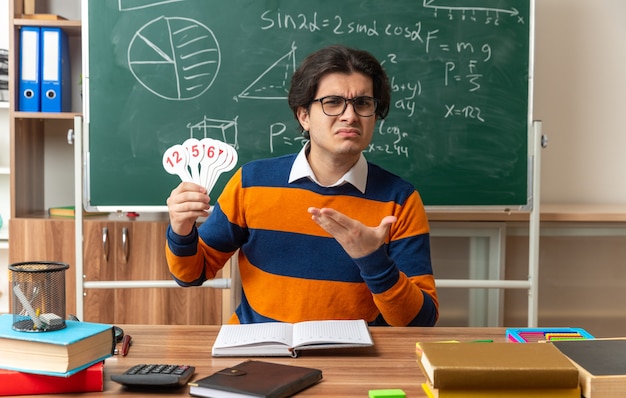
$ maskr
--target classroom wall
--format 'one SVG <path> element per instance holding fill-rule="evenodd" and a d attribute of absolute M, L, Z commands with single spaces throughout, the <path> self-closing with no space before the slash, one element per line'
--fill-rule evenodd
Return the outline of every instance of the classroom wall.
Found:
<path fill-rule="evenodd" d="M 548 135 L 549 145 L 542 152 L 541 187 L 541 202 L 601 204 L 626 204 L 626 2 L 622 0 L 536 0 L 534 112 L 534 118 L 543 121 L 543 132 Z"/>
<path fill-rule="evenodd" d="M 626 268 L 623 263 L 626 256 L 626 236 L 623 232 L 620 236 L 598 236 L 566 235 L 557 228 L 546 225 L 540 240 L 539 298 L 538 325 L 543 326 L 559 326 L 582 327 L 596 337 L 626 336 L 626 277 Z M 512 232 L 507 239 L 506 262 L 507 269 L 506 279 L 523 279 L 527 276 L 528 258 L 527 238 L 520 229 Z M 505 294 L 504 317 L 504 325 L 525 326 L 528 297 L 526 291 L 509 289 Z"/>
<path fill-rule="evenodd" d="M 45 126 L 46 131 L 45 138 L 44 167 L 45 176 L 44 201 L 44 207 L 65 206 L 73 203 L 74 199 L 74 149 L 73 145 L 68 143 L 67 135 L 70 124 L 65 121 L 53 120 L 47 120 Z M 39 13 L 47 13 L 60 15 L 66 19 L 75 20 L 81 20 L 81 12 L 80 1 L 52 0 L 36 0 L 36 8 Z M 82 69 L 81 46 L 82 42 L 79 37 L 71 36 L 69 42 L 71 65 L 71 82 L 74 87 L 80 82 Z M 79 90 L 72 90 L 72 111 L 82 112 L 82 98 Z"/>
<path fill-rule="evenodd" d="M 541 188 L 541 202 L 605 204 L 626 204 L 626 158 L 624 154 L 626 146 L 626 41 L 626 0 L 535 0 L 534 118 L 543 121 L 543 131 L 549 138 L 548 147 L 542 150 Z M 80 9 L 62 9 L 62 15 L 71 18 L 80 18 Z M 55 0 L 53 6 L 63 8 L 64 2 Z M 73 98 L 78 106 L 81 98 Z M 73 65 L 77 71 L 81 65 Z"/>
<path fill-rule="evenodd" d="M 542 150 L 541 188 L 541 202 L 605 204 L 626 204 L 626 132 L 626 41 L 626 0 L 535 0 L 534 117 L 543 122 L 543 131 L 549 138 L 548 147 Z M 62 16 L 80 18 L 80 9 L 63 9 Z"/>
<path fill-rule="evenodd" d="M 543 121 L 543 131 L 549 138 L 549 146 L 542 150 L 541 189 L 541 202 L 578 203 L 626 203 L 626 32 L 626 0 L 536 0 L 534 95 L 534 118 Z M 622 334 L 626 327 L 623 286 L 626 286 L 626 276 L 622 270 L 625 256 L 626 238 L 547 236 L 540 241 L 540 275 L 539 316 L 541 325 L 582 326 L 598 336 Z M 439 277 L 453 277 L 463 273 L 467 263 L 467 240 L 456 238 L 439 238 L 433 245 L 433 263 Z M 527 237 L 514 234 L 507 239 L 507 278 L 524 278 L 528 263 Z M 464 289 L 444 289 L 442 293 L 442 324 L 463 324 L 467 316 L 465 304 L 468 292 Z M 523 326 L 526 320 L 527 296 L 526 291 L 508 291 L 505 302 L 505 325 Z M 51 125 L 55 132 L 48 138 L 52 143 L 48 159 L 71 159 L 72 147 L 64 144 L 64 132 Z M 71 189 L 51 189 L 46 201 L 50 205 L 72 200 Z M 45 180 L 56 187 L 68 180 L 66 173 L 54 173 L 50 171 Z M 65 17 L 78 18 L 80 13 L 75 10 L 62 12 Z"/>
<path fill-rule="evenodd" d="M 534 118 L 543 122 L 543 133 L 549 137 L 548 147 L 542 150 L 541 187 L 541 203 L 626 204 L 626 0 L 535 0 Z M 542 223 L 539 251 L 539 302 L 538 321 L 540 326 L 580 326 L 599 337 L 622 335 L 626 332 L 626 267 L 626 226 L 593 225 L 592 232 L 578 225 Z M 460 238 L 433 238 L 433 263 L 436 275 L 441 278 L 462 277 L 468 275 L 468 241 Z M 506 242 L 506 279 L 525 279 L 528 271 L 528 226 L 509 224 Z M 454 326 L 467 324 L 468 289 L 440 289 L 440 326 Z M 526 290 L 508 289 L 505 293 L 503 322 L 505 326 L 526 326 L 528 297 Z"/>
<path fill-rule="evenodd" d="M 534 118 L 543 121 L 543 130 L 549 139 L 549 146 L 542 151 L 541 202 L 600 204 L 626 204 L 626 2 L 622 0 L 536 0 Z M 578 325 L 598 336 L 623 335 L 626 330 L 626 309 L 623 304 L 625 299 L 626 273 L 624 269 L 626 238 L 622 232 L 617 231 L 616 236 L 603 236 L 608 229 L 598 228 L 599 236 L 576 236 L 575 226 L 567 226 L 572 236 L 552 236 L 544 232 L 551 227 L 544 223 L 540 242 L 539 303 L 539 322 L 543 325 Z M 507 240 L 507 277 L 524 277 L 527 263 L 527 239 L 514 235 Z M 523 319 L 527 296 L 522 292 L 507 291 L 504 322 L 517 323 Z"/>

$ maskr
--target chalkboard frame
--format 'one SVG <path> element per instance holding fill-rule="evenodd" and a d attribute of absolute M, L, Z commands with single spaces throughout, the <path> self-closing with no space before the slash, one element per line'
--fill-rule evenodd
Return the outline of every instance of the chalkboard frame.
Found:
<path fill-rule="evenodd" d="M 150 204 L 131 202 L 107 203 L 94 200 L 93 189 L 97 185 L 91 177 L 91 173 L 96 167 L 92 162 L 94 157 L 90 145 L 92 139 L 91 122 L 94 111 L 90 108 L 91 100 L 91 84 L 89 32 L 92 21 L 89 20 L 89 2 L 83 6 L 83 19 L 85 27 L 83 28 L 84 112 L 84 145 L 83 149 L 84 163 L 83 178 L 84 186 L 83 197 L 84 205 L 88 210 L 109 211 L 138 211 L 159 212 L 167 210 L 163 199 L 160 204 Z M 532 88 L 533 64 L 532 60 L 534 35 L 533 36 L 534 16 L 533 0 L 529 0 L 525 6 L 528 7 L 527 20 L 528 31 L 527 36 L 528 58 L 524 60 L 527 64 L 527 74 L 525 78 L 527 95 L 524 99 L 527 109 L 524 116 L 525 132 L 525 155 L 522 159 L 518 159 L 518 164 L 523 166 L 525 170 L 525 178 L 523 184 L 523 200 L 519 198 L 512 202 L 462 203 L 429 203 L 425 200 L 426 208 L 447 208 L 451 209 L 462 208 L 516 209 L 527 210 L 532 208 L 532 188 L 535 171 L 532 167 L 532 156 L 529 144 L 532 132 Z M 461 11 L 449 6 L 446 11 L 459 16 Z M 162 169 L 156 169 L 153 173 L 166 177 Z M 424 197 L 425 195 L 419 184 L 415 184 Z M 170 178 L 169 191 L 175 186 Z M 379 163 L 374 160 L 366 152 L 366 157 L 374 162 Z M 434 2 L 424 0 L 423 6 Z M 300 54 L 298 60 L 299 62 L 305 54 Z M 213 198 L 219 195 L 213 192 Z M 296 44 L 292 43 L 292 47 L 296 47 Z M 518 190 L 521 185 L 518 181 Z M 447 7 L 441 7 L 442 11 Z M 454 192 L 451 196 L 457 196 Z M 286 102 L 283 107 L 287 108 Z M 380 164 L 385 168 L 385 164 Z"/>

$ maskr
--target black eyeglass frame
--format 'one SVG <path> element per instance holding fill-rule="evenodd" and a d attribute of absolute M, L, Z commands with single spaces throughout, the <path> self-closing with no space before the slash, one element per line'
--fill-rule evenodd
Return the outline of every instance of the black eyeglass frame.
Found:
<path fill-rule="evenodd" d="M 351 98 L 346 98 L 341 96 L 335 95 L 329 95 L 322 97 L 318 98 L 311 101 L 311 105 L 314 102 L 319 102 L 322 108 L 323 113 L 328 116 L 338 116 L 343 114 L 347 108 L 349 102 L 351 103 L 356 114 L 362 117 L 370 117 L 375 116 L 378 106 L 379 101 L 375 98 L 370 96 L 359 96 Z M 324 106 L 324 100 L 329 99 L 327 98 L 331 98 L 339 100 L 340 99 L 344 101 L 344 105 L 342 109 L 339 113 L 333 114 L 329 114 L 326 110 Z M 363 99 L 372 100 L 374 103 L 374 107 L 372 113 L 367 115 L 360 114 L 355 105 L 355 101 L 361 100 Z"/>

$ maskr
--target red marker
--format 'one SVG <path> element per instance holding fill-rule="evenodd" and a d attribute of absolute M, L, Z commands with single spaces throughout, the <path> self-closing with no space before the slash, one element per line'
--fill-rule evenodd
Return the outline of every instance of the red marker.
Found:
<path fill-rule="evenodd" d="M 129 335 L 125 335 L 123 338 L 122 342 L 122 346 L 121 351 L 122 356 L 126 356 L 127 355 L 130 348 L 130 346 L 132 342 L 132 337 Z"/>

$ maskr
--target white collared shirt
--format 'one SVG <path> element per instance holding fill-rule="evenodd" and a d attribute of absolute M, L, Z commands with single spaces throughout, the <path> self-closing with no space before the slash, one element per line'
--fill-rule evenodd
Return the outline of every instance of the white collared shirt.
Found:
<path fill-rule="evenodd" d="M 349 183 L 359 190 L 360 192 L 365 193 L 368 171 L 367 161 L 361 152 L 359 159 L 355 165 L 349 170 L 336 182 L 326 187 L 335 187 L 347 183 Z M 308 142 L 298 154 L 291 169 L 289 177 L 289 183 L 291 183 L 302 178 L 309 178 L 320 186 L 324 186 L 316 178 L 308 162 L 306 155 L 310 144 Z"/>

